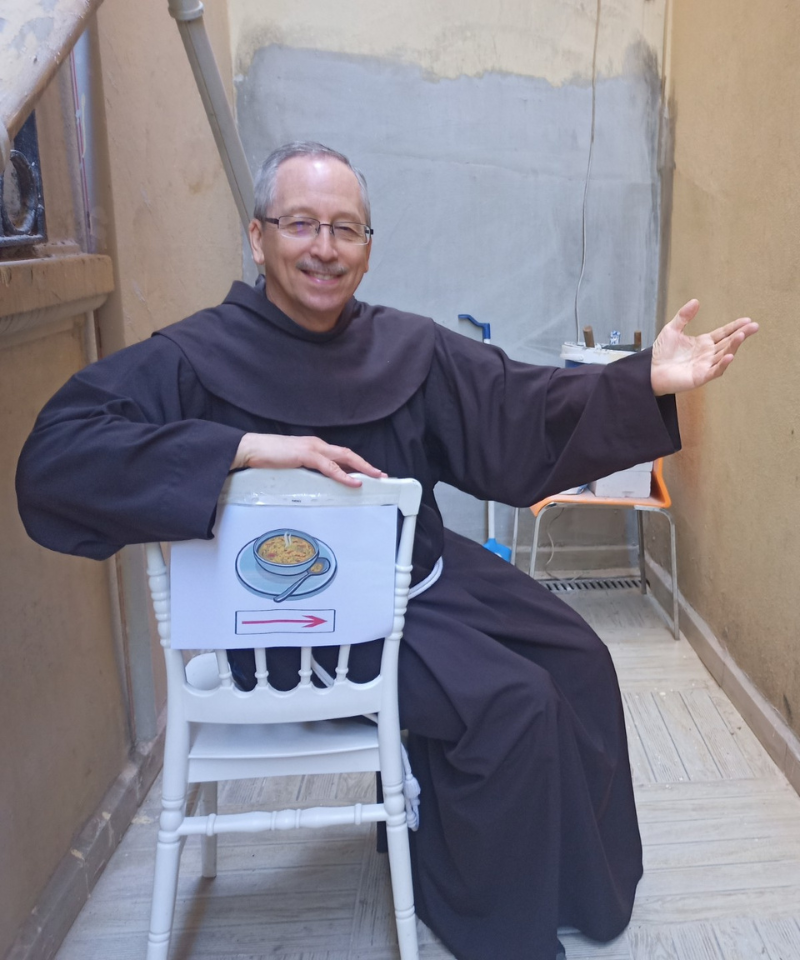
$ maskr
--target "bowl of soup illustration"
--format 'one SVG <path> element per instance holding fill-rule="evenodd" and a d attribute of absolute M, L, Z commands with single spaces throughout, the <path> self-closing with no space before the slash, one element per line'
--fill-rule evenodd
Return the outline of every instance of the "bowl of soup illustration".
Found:
<path fill-rule="evenodd" d="M 279 575 L 292 576 L 304 573 L 314 565 L 319 558 L 319 544 L 314 538 L 300 531 L 285 528 L 269 531 L 254 541 L 253 548 L 256 561 L 267 572 Z"/>

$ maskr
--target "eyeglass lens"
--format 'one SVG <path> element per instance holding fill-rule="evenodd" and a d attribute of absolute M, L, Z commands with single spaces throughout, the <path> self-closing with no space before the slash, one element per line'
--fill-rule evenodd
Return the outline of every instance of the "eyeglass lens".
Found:
<path fill-rule="evenodd" d="M 317 219 L 286 216 L 278 218 L 278 228 L 281 233 L 288 237 L 303 239 L 310 239 L 318 234 L 323 225 Z M 366 244 L 369 238 L 367 225 L 354 222 L 339 221 L 331 224 L 323 224 L 331 231 L 334 238 L 346 242 Z"/>

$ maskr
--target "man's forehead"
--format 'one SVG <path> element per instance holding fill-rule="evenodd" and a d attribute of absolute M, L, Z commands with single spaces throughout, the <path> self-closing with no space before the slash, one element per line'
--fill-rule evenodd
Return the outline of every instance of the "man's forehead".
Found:
<path fill-rule="evenodd" d="M 324 156 L 302 156 L 291 158 L 283 162 L 276 171 L 275 188 L 275 203 L 307 204 L 312 203 L 337 203 L 363 211 L 363 206 L 360 186 L 352 170 L 336 158 Z"/>

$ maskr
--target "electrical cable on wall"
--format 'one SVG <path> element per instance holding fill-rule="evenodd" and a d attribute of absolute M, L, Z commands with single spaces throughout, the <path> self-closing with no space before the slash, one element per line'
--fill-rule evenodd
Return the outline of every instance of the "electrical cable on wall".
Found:
<path fill-rule="evenodd" d="M 575 328 L 575 342 L 580 343 L 580 330 L 578 300 L 586 263 L 586 217 L 588 192 L 592 163 L 595 134 L 596 100 L 596 75 L 597 55 L 601 9 L 601 0 L 597 0 L 596 18 L 592 62 L 591 91 L 591 118 L 590 141 L 584 189 L 582 211 L 582 251 L 581 266 L 575 294 L 574 310 Z"/>

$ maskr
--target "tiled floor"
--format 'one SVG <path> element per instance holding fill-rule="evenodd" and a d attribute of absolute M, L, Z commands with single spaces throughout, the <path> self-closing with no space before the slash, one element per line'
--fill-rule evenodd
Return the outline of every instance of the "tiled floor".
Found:
<path fill-rule="evenodd" d="M 800 960 L 800 797 L 792 790 L 684 640 L 677 644 L 648 599 L 630 590 L 568 599 L 592 624 L 612 649 L 624 695 L 645 855 L 645 870 L 630 927 L 615 943 L 600 945 L 568 932 L 561 937 L 572 960 Z M 213 882 L 199 878 L 199 843 L 190 839 L 184 852 L 171 960 L 397 960 L 385 857 L 375 853 L 373 828 L 324 831 L 330 842 L 319 843 L 320 833 L 221 837 L 218 876 Z M 157 783 L 61 949 L 56 960 L 139 960 L 144 957 L 159 803 Z M 264 805 L 298 799 L 310 805 L 334 800 L 354 787 L 371 800 L 372 780 L 360 775 L 348 783 L 334 776 L 234 783 L 221 790 L 220 801 L 227 812 L 254 802 Z M 444 960 L 451 955 L 420 925 L 421 955 L 428 960 Z"/>

